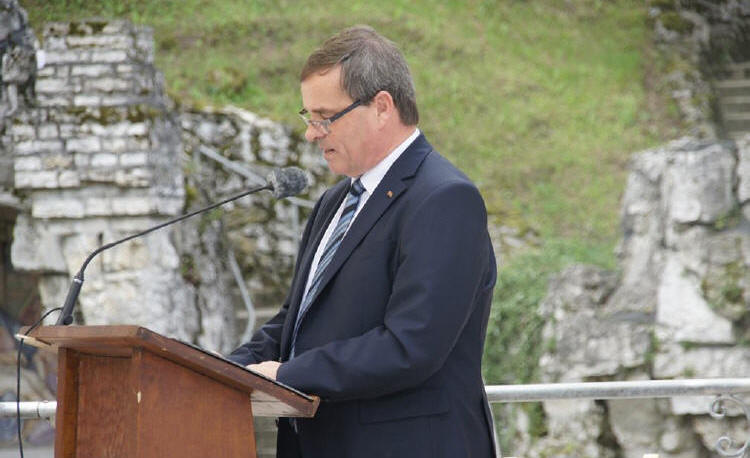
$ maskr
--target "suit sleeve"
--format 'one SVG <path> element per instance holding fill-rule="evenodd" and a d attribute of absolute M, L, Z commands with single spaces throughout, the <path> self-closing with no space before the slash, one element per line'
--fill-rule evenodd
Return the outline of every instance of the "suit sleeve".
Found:
<path fill-rule="evenodd" d="M 305 352 L 280 366 L 277 376 L 278 380 L 303 391 L 319 395 L 330 400 L 341 400 L 376 397 L 418 385 L 440 369 L 449 355 L 476 305 L 474 299 L 481 286 L 491 256 L 486 226 L 486 210 L 478 190 L 468 182 L 447 182 L 434 189 L 414 207 L 400 229 L 399 240 L 399 263 L 387 305 L 383 324 L 357 337 L 332 342 Z"/>
<path fill-rule="evenodd" d="M 227 359 L 243 365 L 253 364 L 265 361 L 277 361 L 280 357 L 281 336 L 285 320 L 288 313 L 291 294 L 291 290 L 279 311 L 279 312 L 258 330 L 254 334 L 250 341 L 240 346 L 227 356 Z M 301 260 L 312 229 L 313 224 L 323 197 L 321 196 L 314 208 L 307 222 L 298 251 L 298 256 L 295 267 L 294 273 L 295 279 L 299 272 Z"/>

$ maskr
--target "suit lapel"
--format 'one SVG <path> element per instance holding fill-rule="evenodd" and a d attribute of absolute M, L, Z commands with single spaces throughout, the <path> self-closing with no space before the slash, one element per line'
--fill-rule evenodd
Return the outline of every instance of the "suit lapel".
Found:
<path fill-rule="evenodd" d="M 342 180 L 331 188 L 330 196 L 321 204 L 320 215 L 316 220 L 315 226 L 307 243 L 305 251 L 299 254 L 302 258 L 301 263 L 301 269 L 292 286 L 292 295 L 290 299 L 289 306 L 288 316 L 295 319 L 286 320 L 282 334 L 282 355 L 286 354 L 286 347 L 289 341 L 299 307 L 307 282 L 312 261 L 319 244 L 327 228 L 346 194 L 349 187 L 350 179 Z"/>
<path fill-rule="evenodd" d="M 352 224 L 322 276 L 320 284 L 312 301 L 305 314 L 314 307 L 320 293 L 337 272 L 356 247 L 384 213 L 408 187 L 408 178 L 413 177 L 426 156 L 432 148 L 421 133 L 391 167 L 358 214 Z"/>

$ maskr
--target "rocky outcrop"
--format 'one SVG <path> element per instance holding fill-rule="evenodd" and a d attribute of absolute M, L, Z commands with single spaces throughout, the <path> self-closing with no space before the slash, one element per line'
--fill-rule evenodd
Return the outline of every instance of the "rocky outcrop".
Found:
<path fill-rule="evenodd" d="M 745 74 L 750 59 L 750 2 L 744 0 L 688 1 L 672 0 L 649 0 L 649 21 L 653 26 L 653 37 L 662 67 L 655 72 L 665 76 L 660 84 L 669 90 L 682 118 L 684 130 L 693 136 L 708 138 L 735 138 L 749 132 L 747 118 L 747 108 L 743 101 L 750 93 Z M 724 81 L 732 76 L 734 67 L 739 79 L 732 81 Z M 739 62 L 745 65 L 735 67 Z"/>
<path fill-rule="evenodd" d="M 747 191 L 750 136 L 737 143 L 704 142 L 686 138 L 635 156 L 622 205 L 623 238 L 618 250 L 622 269 L 617 274 L 589 266 L 572 266 L 551 280 L 548 294 L 539 309 L 546 321 L 543 333 L 545 351 L 540 361 L 544 382 L 723 377 L 743 377 L 750 369 L 750 348 L 746 345 L 750 310 L 750 197 Z M 708 416 L 711 398 L 679 398 L 613 402 L 571 401 L 544 402 L 548 434 L 529 447 L 529 456 L 557 456 L 596 457 L 609 456 L 642 457 L 645 452 L 657 452 L 663 457 L 708 457 L 719 435 L 737 428 L 738 419 L 718 423 Z M 746 433 L 734 437 L 745 440 Z"/>
<path fill-rule="evenodd" d="M 5 119 L 4 158 L 10 158 L 14 173 L 12 187 L 25 210 L 16 219 L 11 257 L 15 269 L 38 274 L 41 299 L 46 308 L 62 304 L 71 278 L 87 255 L 97 247 L 262 182 L 272 167 L 298 165 L 310 171 L 315 196 L 328 177 L 323 161 L 287 128 L 237 108 L 199 110 L 181 109 L 165 96 L 162 75 L 154 68 L 152 31 L 125 21 L 90 20 L 81 22 L 48 24 L 44 31 L 45 66 L 38 72 L 36 103 Z M 89 265 L 80 298 L 79 322 L 90 324 L 138 323 L 166 335 L 198 343 L 212 350 L 227 351 L 236 345 L 249 317 L 239 291 L 246 288 L 254 303 L 272 312 L 282 301 L 292 268 L 301 226 L 312 203 L 303 199 L 277 202 L 267 193 L 236 201 L 226 207 L 107 251 Z M 231 275 L 234 259 L 241 272 Z"/>

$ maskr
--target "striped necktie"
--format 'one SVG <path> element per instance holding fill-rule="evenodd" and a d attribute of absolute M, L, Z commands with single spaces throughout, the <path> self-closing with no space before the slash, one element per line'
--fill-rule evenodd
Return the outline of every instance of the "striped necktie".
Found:
<path fill-rule="evenodd" d="M 308 309 L 312 300 L 316 295 L 321 279 L 326 268 L 332 260 L 335 253 L 342 241 L 356 212 L 361 194 L 364 192 L 364 188 L 359 179 L 352 183 L 347 196 L 343 211 L 338 222 L 329 239 L 321 256 L 311 283 L 306 295 L 303 299 L 298 311 L 292 337 L 291 358 L 295 355 L 296 340 L 301 321 Z"/>

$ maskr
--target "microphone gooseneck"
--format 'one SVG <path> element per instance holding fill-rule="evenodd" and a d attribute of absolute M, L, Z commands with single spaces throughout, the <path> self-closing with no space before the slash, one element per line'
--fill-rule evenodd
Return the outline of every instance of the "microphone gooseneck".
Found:
<path fill-rule="evenodd" d="M 55 325 L 70 325 L 73 320 L 72 313 L 84 280 L 84 270 L 93 258 L 99 253 L 112 247 L 170 225 L 215 208 L 248 195 L 264 190 L 271 190 L 276 198 L 288 197 L 302 192 L 307 187 L 307 178 L 303 171 L 295 166 L 287 168 L 274 170 L 268 177 L 265 185 L 255 187 L 210 205 L 170 220 L 145 230 L 99 247 L 86 258 L 80 269 L 73 279 L 60 315 Z"/>

